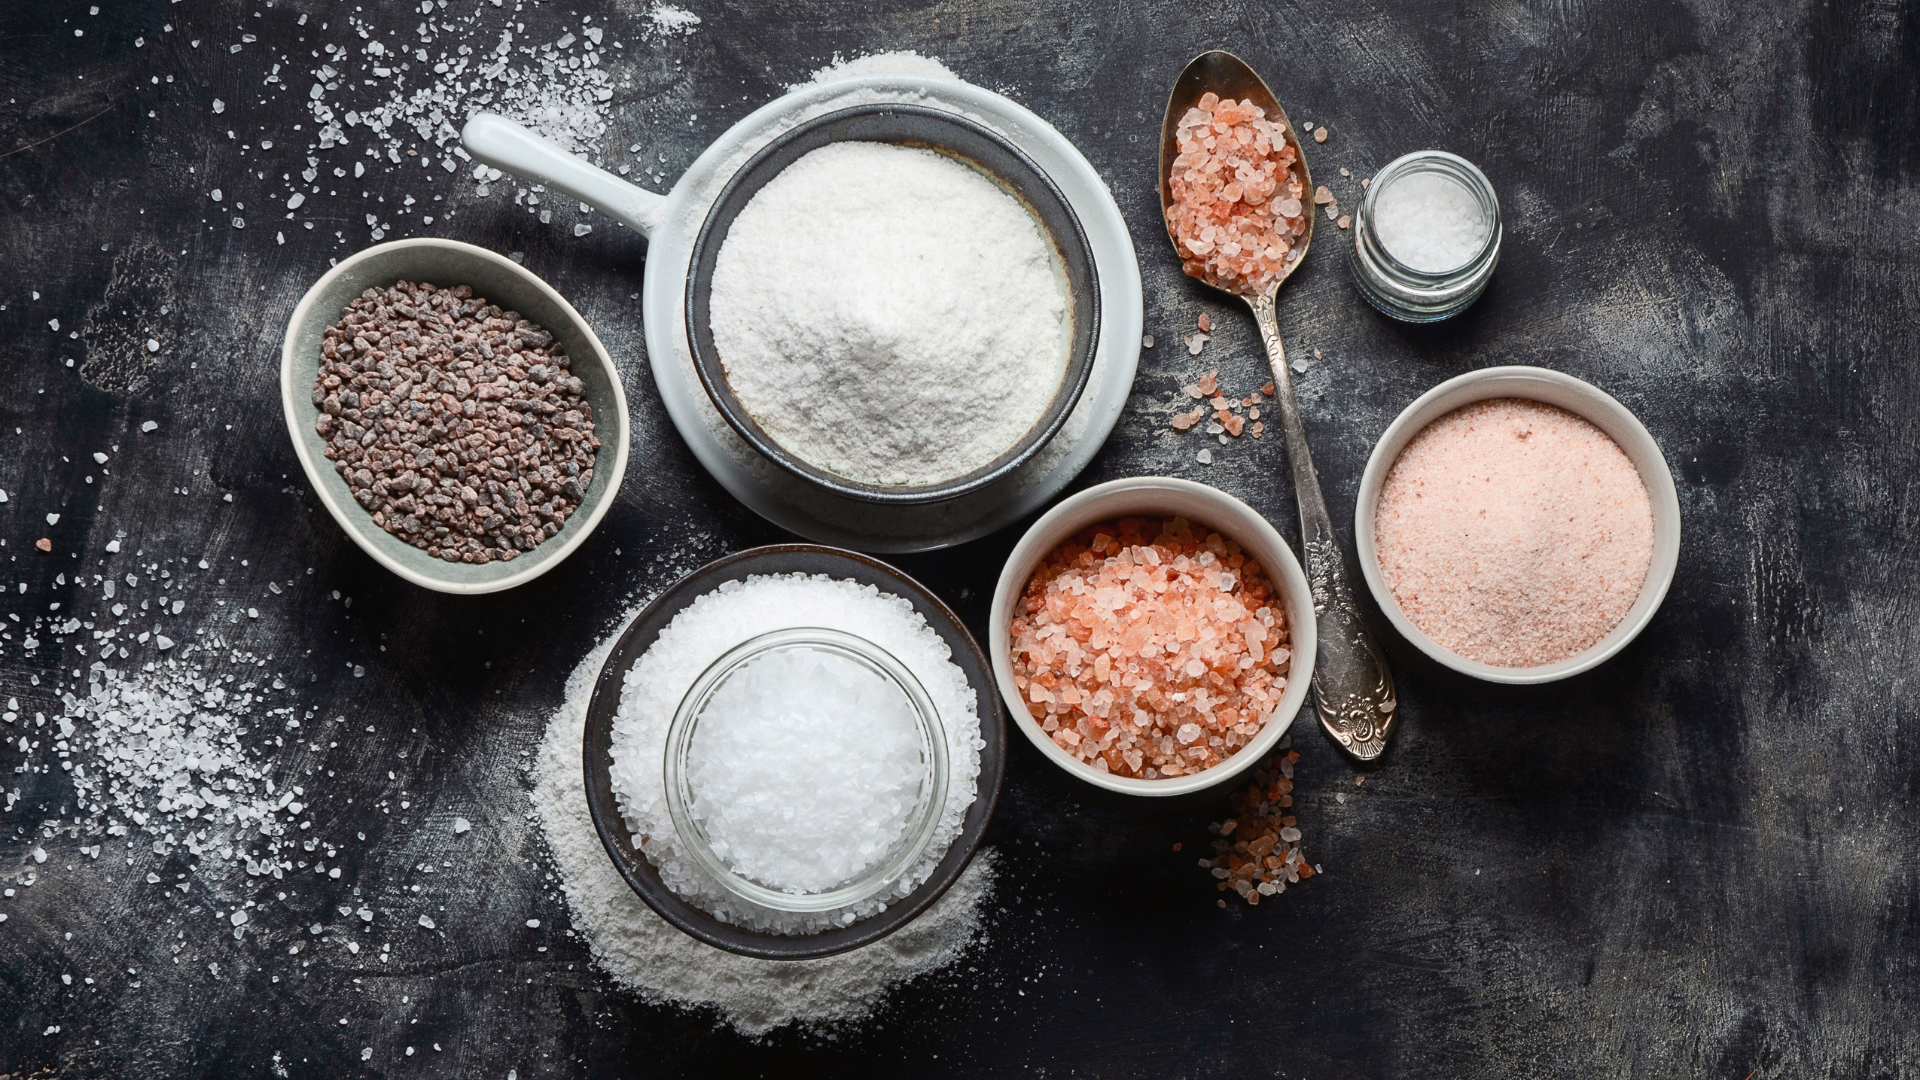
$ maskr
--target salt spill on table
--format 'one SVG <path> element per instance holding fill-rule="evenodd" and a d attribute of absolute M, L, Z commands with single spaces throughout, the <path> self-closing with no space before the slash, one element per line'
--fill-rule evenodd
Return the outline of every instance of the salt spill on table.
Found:
<path fill-rule="evenodd" d="M 682 610 L 623 679 L 621 702 L 613 725 L 611 778 L 614 794 L 634 836 L 648 838 L 643 851 L 672 891 L 727 923 L 780 933 L 814 933 L 876 914 L 926 881 L 953 841 L 976 794 L 981 740 L 976 696 L 945 644 L 908 601 L 855 582 L 797 575 L 755 576 L 722 585 Z M 801 914 L 778 912 L 738 899 L 710 878 L 682 849 L 666 803 L 662 771 L 668 726 L 681 700 L 699 674 L 731 648 L 764 633 L 803 626 L 822 627 L 861 636 L 886 649 L 919 680 L 942 719 L 947 738 L 949 777 L 946 803 L 926 853 L 888 892 L 833 911 Z"/>
<path fill-rule="evenodd" d="M 581 661 L 568 680 L 565 700 L 549 721 L 541 748 L 533 804 L 547 837 L 577 931 L 587 943 L 596 964 L 617 982 L 651 1002 L 685 1008 L 713 1008 L 728 1025 L 751 1037 L 791 1024 L 828 1032 L 870 1014 L 894 987 L 952 964 L 983 935 L 979 923 L 994 883 L 993 853 L 983 850 L 952 888 L 920 917 L 878 942 L 848 953 L 808 961 L 768 961 L 738 956 L 705 945 L 668 924 L 643 903 L 619 875 L 601 843 L 589 814 L 580 759 L 588 702 L 601 669 L 637 606 Z"/>

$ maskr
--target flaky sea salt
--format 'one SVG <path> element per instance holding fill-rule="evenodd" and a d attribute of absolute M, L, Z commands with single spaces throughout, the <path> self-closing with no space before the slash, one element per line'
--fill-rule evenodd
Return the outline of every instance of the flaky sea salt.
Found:
<path fill-rule="evenodd" d="M 710 316 L 715 346 L 738 400 L 782 447 L 826 472 L 879 485 L 924 485 L 957 477 L 990 462 L 1020 440 L 1044 414 L 1064 373 L 1071 331 L 1065 285 L 1043 231 L 1030 211 L 977 171 L 929 150 L 867 142 L 830 144 L 799 159 L 762 188 L 734 220 L 716 262 Z"/>
<path fill-rule="evenodd" d="M 644 853 L 673 891 L 726 922 L 782 933 L 808 933 L 844 925 L 880 911 L 924 882 L 958 833 L 963 816 L 976 797 L 981 741 L 975 693 L 951 658 L 951 651 L 908 601 L 850 581 L 800 575 L 758 576 L 723 584 L 682 610 L 623 679 L 621 701 L 613 727 L 610 772 L 616 799 Z M 761 634 L 796 627 L 823 627 L 859 636 L 887 650 L 920 681 L 946 727 L 950 779 L 946 802 L 927 854 L 887 893 L 835 911 L 806 914 L 779 913 L 739 899 L 713 880 L 684 852 L 666 803 L 663 772 L 667 730 L 681 700 L 699 674 L 729 649 Z M 789 869 L 797 873 L 828 862 L 816 852 L 796 853 Z M 754 837 L 756 845 L 772 839 Z"/>
<path fill-rule="evenodd" d="M 1382 244 L 1393 257 L 1410 268 L 1427 273 L 1442 273 L 1463 266 L 1484 248 L 1491 226 L 1481 206 L 1468 189 L 1449 177 L 1435 172 L 1415 172 L 1400 176 L 1373 196 L 1373 224 Z"/>

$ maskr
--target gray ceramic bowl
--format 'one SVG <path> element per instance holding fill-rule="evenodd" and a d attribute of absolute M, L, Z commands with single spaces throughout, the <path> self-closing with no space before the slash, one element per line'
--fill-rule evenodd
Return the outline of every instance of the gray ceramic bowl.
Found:
<path fill-rule="evenodd" d="M 1456 671 L 1493 683 L 1534 684 L 1555 681 L 1592 669 L 1625 648 L 1651 620 L 1666 595 L 1676 571 L 1681 529 L 1678 497 L 1667 463 L 1652 435 L 1624 405 L 1597 388 L 1570 375 L 1532 366 L 1504 366 L 1473 371 L 1442 383 L 1415 400 L 1388 427 L 1373 450 L 1360 483 L 1355 513 L 1355 538 L 1360 565 L 1370 591 L 1394 628 L 1431 658 Z M 1520 398 L 1558 407 L 1590 421 L 1617 444 L 1635 466 L 1648 493 L 1653 521 L 1652 560 L 1639 595 L 1613 630 L 1588 649 L 1557 663 L 1529 668 L 1502 668 L 1468 659 L 1444 647 L 1413 624 L 1399 606 L 1380 571 L 1375 532 L 1376 505 L 1386 476 L 1408 442 L 1431 422 L 1465 405 L 1496 398 Z"/>
<path fill-rule="evenodd" d="M 351 538 L 374 559 L 409 582 L 440 592 L 474 594 L 504 590 L 542 575 L 572 553 L 602 520 L 623 479 L 628 457 L 629 417 L 621 382 L 609 354 L 579 312 L 540 278 L 505 257 L 479 247 L 445 239 L 421 238 L 395 241 L 365 249 L 340 262 L 311 287 L 294 310 L 284 339 L 281 378 L 283 408 L 294 448 L 317 495 Z M 466 284 L 488 301 L 517 312 L 553 333 L 564 344 L 573 374 L 583 382 L 600 443 L 592 482 L 580 507 L 558 534 L 512 560 L 472 565 L 434 558 L 380 528 L 354 499 L 348 486 L 324 456 L 325 442 L 314 430 L 319 413 L 311 400 L 325 329 L 338 323 L 348 303 L 369 287 L 388 287 L 400 279 L 449 287 Z"/>

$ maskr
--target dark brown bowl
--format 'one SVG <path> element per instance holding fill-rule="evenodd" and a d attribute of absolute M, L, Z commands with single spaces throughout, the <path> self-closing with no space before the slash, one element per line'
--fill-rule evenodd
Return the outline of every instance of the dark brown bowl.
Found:
<path fill-rule="evenodd" d="M 785 544 L 754 548 L 722 558 L 686 575 L 647 605 L 624 632 L 601 671 L 588 706 L 583 753 L 587 799 L 596 830 L 620 874 L 648 906 L 680 930 L 712 946 L 738 954 L 773 960 L 814 959 L 859 948 L 898 930 L 928 908 L 957 880 L 975 853 L 993 813 L 1005 771 L 1005 720 L 990 666 L 975 640 L 951 610 L 929 590 L 892 566 L 854 552 L 811 544 Z M 633 834 L 616 804 L 610 777 L 610 743 L 624 677 L 681 609 L 722 584 L 756 574 L 823 574 L 856 581 L 907 599 L 948 646 L 976 696 L 982 740 L 976 799 L 965 815 L 959 833 L 926 882 L 879 913 L 848 926 L 806 935 L 776 935 L 724 923 L 684 900 L 664 885 L 652 863 L 635 847 Z"/>
<path fill-rule="evenodd" d="M 1087 385 L 1096 355 L 1100 318 L 1100 291 L 1093 253 L 1075 210 L 1043 170 L 1015 145 L 983 124 L 944 110 L 901 104 L 874 104 L 835 111 L 798 124 L 759 151 L 728 181 L 709 211 L 693 246 L 685 295 L 688 340 L 695 370 L 711 401 L 731 428 L 762 456 L 806 482 L 846 498 L 891 505 L 934 503 L 958 498 L 1001 480 L 1031 459 L 1062 427 Z M 1033 212 L 1060 259 L 1067 280 L 1071 343 L 1063 378 L 1045 412 L 1020 441 L 980 468 L 937 484 L 902 486 L 872 484 L 832 474 L 792 455 L 767 433 L 733 394 L 714 341 L 709 320 L 713 271 L 732 222 L 764 185 L 799 158 L 830 143 L 864 141 L 923 146 L 963 159 L 997 180 Z"/>

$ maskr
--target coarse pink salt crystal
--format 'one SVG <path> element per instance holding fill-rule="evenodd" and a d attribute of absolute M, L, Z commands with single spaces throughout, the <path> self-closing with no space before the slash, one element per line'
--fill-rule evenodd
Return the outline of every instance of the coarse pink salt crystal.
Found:
<path fill-rule="evenodd" d="M 1384 481 L 1376 509 L 1375 534 L 1380 569 L 1399 607 L 1418 628 L 1459 656 L 1498 667 L 1534 667 L 1565 660 L 1593 646 L 1616 626 L 1640 594 L 1652 557 L 1652 520 L 1649 496 L 1635 467 L 1618 445 L 1591 423 L 1564 410 L 1532 400 L 1498 399 L 1467 405 L 1428 424 L 1404 447 Z"/>
<path fill-rule="evenodd" d="M 1178 155 L 1171 164 L 1168 180 L 1172 200 L 1166 214 L 1187 274 L 1244 296 L 1258 294 L 1281 273 L 1295 254 L 1293 243 L 1306 230 L 1300 200 L 1305 194 L 1304 183 L 1291 173 L 1297 154 L 1286 142 L 1284 125 L 1266 119 L 1263 109 L 1245 100 L 1236 102 L 1208 92 L 1176 122 L 1175 137 Z"/>
<path fill-rule="evenodd" d="M 1025 586 L 1010 630 L 1015 681 L 1027 698 L 1029 716 L 1055 744 L 1082 761 L 1116 775 L 1154 779 L 1200 771 L 1224 760 L 1257 736 L 1286 690 L 1291 655 L 1285 616 L 1263 571 L 1235 543 L 1182 519 L 1124 518 L 1085 529 L 1045 557 Z"/>

